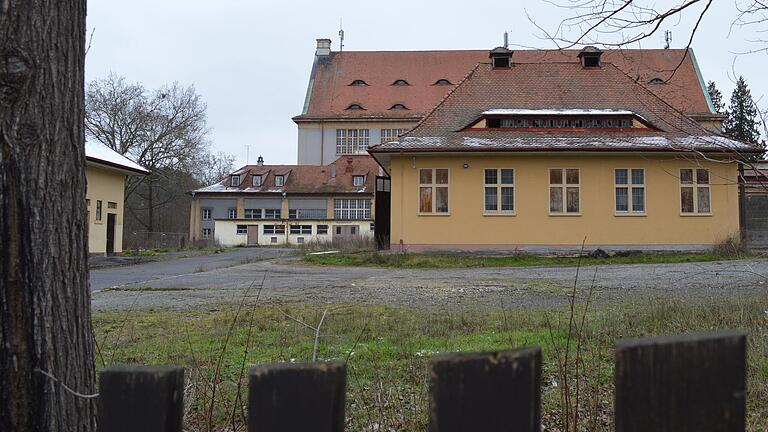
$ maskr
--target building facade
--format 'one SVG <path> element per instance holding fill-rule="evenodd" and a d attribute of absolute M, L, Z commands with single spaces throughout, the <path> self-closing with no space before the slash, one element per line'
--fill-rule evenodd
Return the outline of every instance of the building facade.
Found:
<path fill-rule="evenodd" d="M 279 165 L 264 165 L 261 158 L 259 164 L 242 167 L 217 183 L 194 191 L 190 219 L 190 237 L 193 241 L 214 243 L 225 246 L 292 245 L 315 242 L 328 243 L 359 240 L 373 236 L 374 185 L 381 168 L 368 156 L 344 156 L 325 166 Z"/>

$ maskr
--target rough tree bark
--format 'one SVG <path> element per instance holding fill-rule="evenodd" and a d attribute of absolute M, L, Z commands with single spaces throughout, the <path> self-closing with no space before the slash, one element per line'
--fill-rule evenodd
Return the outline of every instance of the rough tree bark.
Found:
<path fill-rule="evenodd" d="M 0 430 L 17 432 L 38 431 L 95 431 L 95 407 L 92 400 L 76 396 L 62 386 L 87 394 L 96 391 L 87 266 L 84 155 L 84 83 L 85 0 L 0 0 Z M 46 376 L 43 372 L 53 375 L 58 381 Z"/>

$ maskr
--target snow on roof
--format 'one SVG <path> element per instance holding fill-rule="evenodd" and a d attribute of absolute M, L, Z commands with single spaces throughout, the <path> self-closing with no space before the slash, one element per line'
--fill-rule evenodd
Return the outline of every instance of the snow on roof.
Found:
<path fill-rule="evenodd" d="M 141 174 L 148 174 L 151 172 L 148 170 L 124 156 L 111 149 L 102 143 L 90 141 L 86 141 L 85 146 L 85 152 L 87 160 L 98 163 L 117 168 L 120 168 Z"/>
<path fill-rule="evenodd" d="M 490 109 L 481 113 L 484 115 L 636 115 L 634 112 L 626 110 L 602 109 Z"/>

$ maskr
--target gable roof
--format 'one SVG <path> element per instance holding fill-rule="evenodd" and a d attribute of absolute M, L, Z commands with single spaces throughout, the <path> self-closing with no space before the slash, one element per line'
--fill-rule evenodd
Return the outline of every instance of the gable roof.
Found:
<path fill-rule="evenodd" d="M 93 141 L 86 141 L 85 148 L 86 162 L 99 165 L 103 167 L 125 171 L 135 174 L 145 175 L 150 174 L 150 171 L 121 154 L 101 143 Z"/>
<path fill-rule="evenodd" d="M 368 150 L 371 154 L 407 151 L 556 151 L 562 150 L 595 151 L 715 151 L 734 150 L 748 152 L 757 151 L 754 147 L 713 133 L 676 109 L 645 86 L 641 85 L 613 64 L 604 62 L 602 68 L 582 68 L 578 62 L 563 63 L 538 63 L 516 64 L 507 69 L 495 69 L 486 63 L 480 64 L 416 126 L 398 140 L 374 146 Z M 477 129 L 464 129 L 488 112 L 544 109 L 607 112 L 632 112 L 656 128 L 614 131 L 595 129 L 582 130 L 554 129 L 543 131 L 531 130 Z"/>
<path fill-rule="evenodd" d="M 370 194 L 374 192 L 375 178 L 379 172 L 379 168 L 376 162 L 367 155 L 355 155 L 353 156 L 342 156 L 331 164 L 322 166 L 310 165 L 246 165 L 225 177 L 215 184 L 192 191 L 194 194 L 207 193 L 291 194 L 337 194 L 356 193 Z M 363 186 L 354 186 L 352 177 L 359 175 L 365 176 Z M 231 186 L 231 175 L 241 175 L 239 186 Z M 262 175 L 261 186 L 253 186 L 253 175 Z M 278 175 L 284 175 L 284 186 L 277 186 L 274 179 Z"/>
<path fill-rule="evenodd" d="M 449 51 L 355 51 L 333 52 L 326 56 L 316 56 L 304 109 L 301 115 L 294 117 L 296 122 L 326 119 L 382 119 L 415 120 L 425 116 L 453 86 L 435 85 L 438 80 L 447 79 L 455 86 L 476 64 L 488 61 L 489 50 L 453 50 Z M 644 84 L 659 77 L 665 84 L 649 84 L 648 89 L 679 111 L 689 114 L 712 113 L 692 50 L 676 49 L 628 49 L 603 51 L 602 61 L 613 64 L 637 82 Z M 513 63 L 577 63 L 580 50 L 515 50 L 512 58 Z M 390 110 L 394 103 L 403 103 L 409 110 Z M 355 87 L 349 84 L 358 79 L 365 81 L 368 85 Z M 404 79 L 411 85 L 397 86 L 391 84 L 398 79 Z M 362 105 L 363 110 L 347 110 L 351 103 Z"/>

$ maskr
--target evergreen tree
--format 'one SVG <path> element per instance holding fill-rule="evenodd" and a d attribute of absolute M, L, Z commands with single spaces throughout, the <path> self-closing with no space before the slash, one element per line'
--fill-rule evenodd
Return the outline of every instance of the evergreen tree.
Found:
<path fill-rule="evenodd" d="M 750 93 L 744 78 L 740 76 L 736 83 L 736 87 L 732 93 L 727 113 L 728 117 L 725 122 L 724 126 L 724 130 L 727 135 L 735 139 L 750 143 L 757 144 L 760 139 L 760 133 L 758 129 L 757 116 L 757 110 Z"/>
<path fill-rule="evenodd" d="M 722 101 L 722 94 L 716 86 L 715 81 L 709 81 L 707 86 L 707 90 L 716 113 L 722 114 L 723 112 L 724 105 Z"/>

